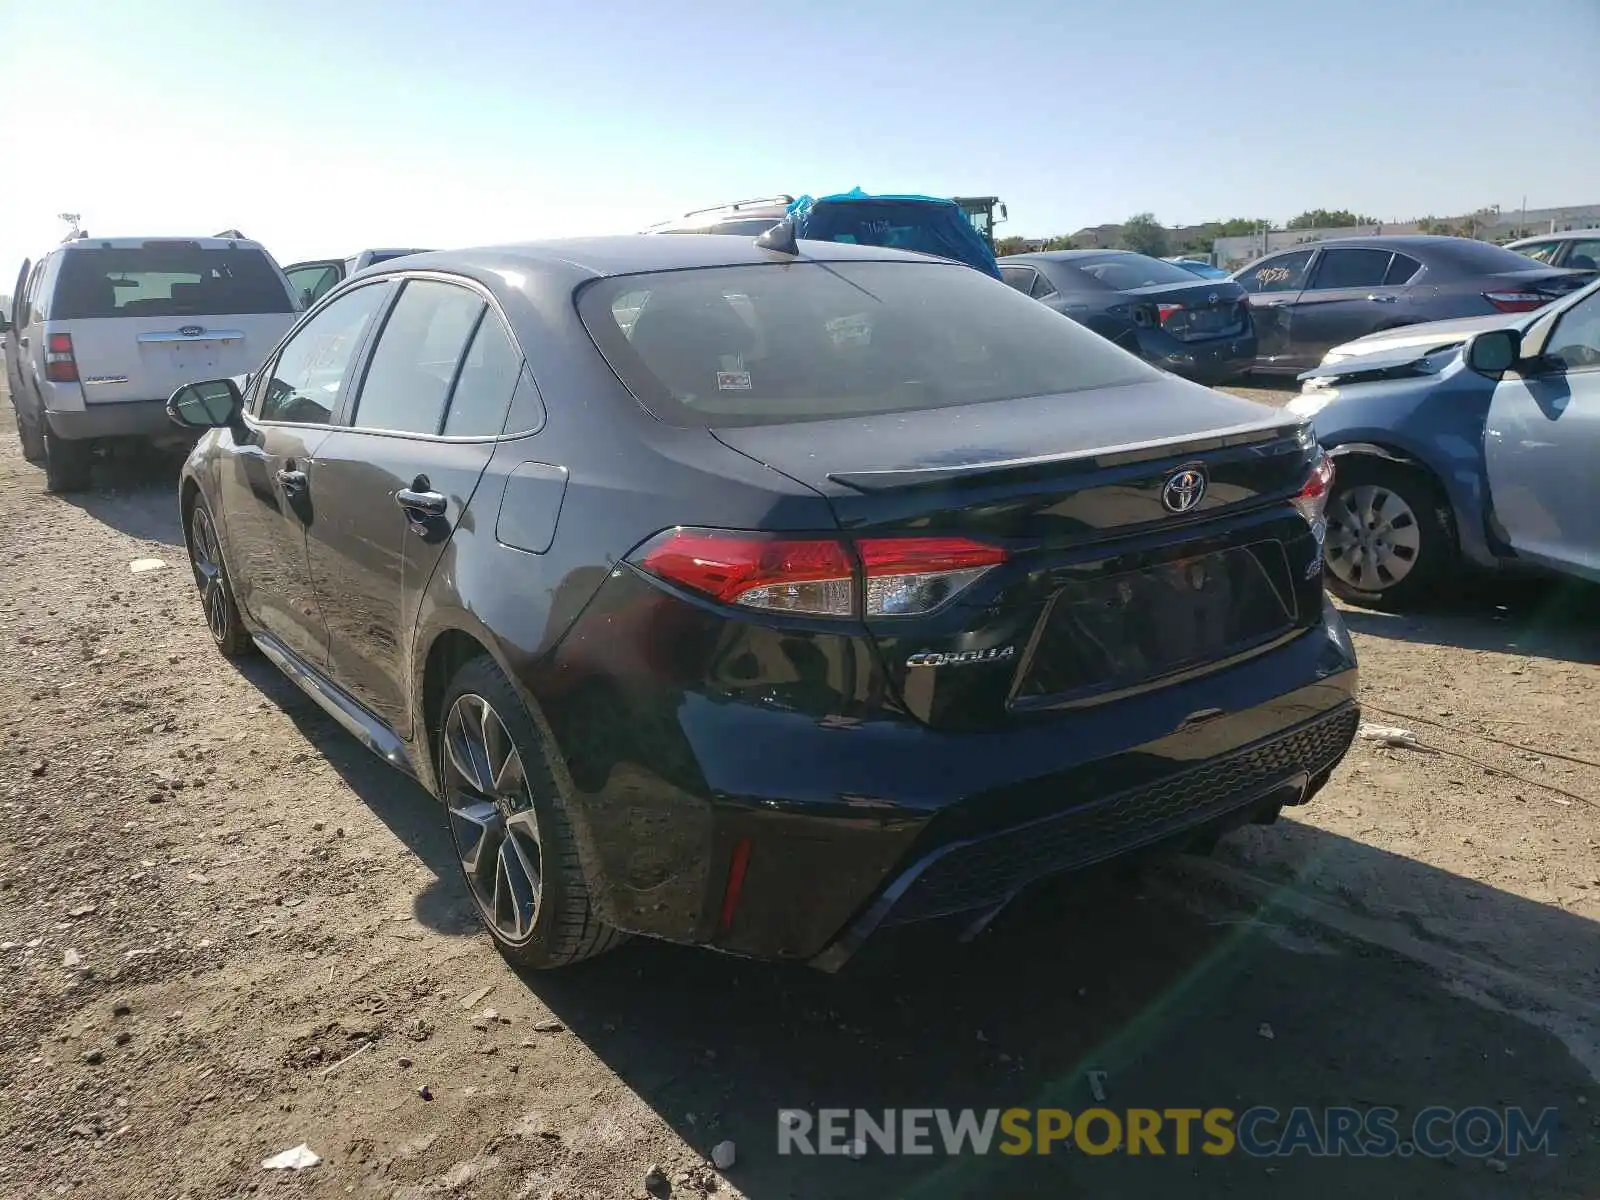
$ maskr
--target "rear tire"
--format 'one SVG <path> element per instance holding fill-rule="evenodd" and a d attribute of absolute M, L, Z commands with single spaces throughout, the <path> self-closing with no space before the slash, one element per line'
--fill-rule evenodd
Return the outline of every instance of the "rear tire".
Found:
<path fill-rule="evenodd" d="M 436 763 L 450 833 L 468 891 L 499 951 L 513 966 L 543 970 L 569 965 L 612 949 L 626 939 L 626 935 L 601 921 L 594 911 L 564 801 L 551 771 L 535 724 L 516 691 L 492 659 L 483 654 L 463 664 L 451 681 L 441 704 Z"/>
<path fill-rule="evenodd" d="M 87 490 L 91 483 L 92 442 L 60 439 L 46 426 L 42 432 L 42 438 L 47 491 L 58 494 Z"/>
<path fill-rule="evenodd" d="M 37 422 L 31 419 L 18 407 L 14 406 L 19 438 L 24 459 L 31 464 L 37 465 L 44 462 L 46 453 L 44 438 Z"/>
<path fill-rule="evenodd" d="M 1459 548 L 1449 517 L 1447 502 L 1434 481 L 1422 470 L 1367 456 L 1350 455 L 1338 459 L 1334 484 L 1327 506 L 1328 529 L 1324 550 L 1327 590 L 1350 603 L 1373 608 L 1404 608 L 1423 600 L 1459 570 Z"/>

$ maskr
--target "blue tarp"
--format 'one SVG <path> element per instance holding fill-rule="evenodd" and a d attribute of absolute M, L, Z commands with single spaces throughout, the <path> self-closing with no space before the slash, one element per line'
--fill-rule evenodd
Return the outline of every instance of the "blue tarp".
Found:
<path fill-rule="evenodd" d="M 917 195 L 870 195 L 858 188 L 849 192 L 818 197 L 802 196 L 788 207 L 788 219 L 794 224 L 796 238 L 855 243 L 888 247 L 931 254 L 956 260 L 1000 279 L 995 255 L 958 205 L 950 199 Z"/>

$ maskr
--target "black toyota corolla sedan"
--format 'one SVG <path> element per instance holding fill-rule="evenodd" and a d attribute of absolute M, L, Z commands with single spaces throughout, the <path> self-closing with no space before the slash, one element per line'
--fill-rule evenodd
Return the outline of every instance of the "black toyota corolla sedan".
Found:
<path fill-rule="evenodd" d="M 835 968 L 876 928 L 954 914 L 976 926 L 1034 880 L 1157 844 L 1179 845 L 1307 801 L 1323 784 L 1354 736 L 1356 662 L 1344 627 L 1323 598 L 1320 543 L 1330 467 L 1298 419 L 1172 378 L 982 273 L 894 250 L 806 242 L 769 250 L 745 238 L 639 236 L 413 255 L 344 282 L 309 310 L 250 379 L 198 382 L 172 396 L 173 419 L 206 430 L 181 473 L 181 509 L 205 621 L 224 655 L 259 649 L 354 735 L 441 799 L 467 885 L 506 957 L 534 968 L 573 963 L 632 933 Z"/>

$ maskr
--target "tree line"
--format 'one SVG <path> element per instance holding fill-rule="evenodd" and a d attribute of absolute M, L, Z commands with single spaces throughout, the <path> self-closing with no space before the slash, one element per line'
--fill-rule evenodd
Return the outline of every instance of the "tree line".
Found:
<path fill-rule="evenodd" d="M 1330 210 L 1319 208 L 1301 213 L 1281 226 L 1265 218 L 1234 218 L 1206 222 L 1177 236 L 1159 223 L 1152 212 L 1137 213 L 1122 223 L 1114 248 L 1130 250 L 1155 257 L 1183 254 L 1208 258 L 1217 238 L 1243 236 L 1269 231 L 1381 226 L 1381 219 L 1347 210 Z M 1431 217 L 1423 219 L 1423 231 L 1475 236 L 1475 230 L 1498 219 L 1499 208 L 1481 210 L 1460 222 L 1439 221 Z M 1030 247 L 1030 240 L 1018 236 L 997 239 L 996 250 L 1000 255 L 1025 252 Z M 1043 249 L 1052 250 L 1077 248 L 1071 236 L 1058 236 L 1047 241 Z"/>

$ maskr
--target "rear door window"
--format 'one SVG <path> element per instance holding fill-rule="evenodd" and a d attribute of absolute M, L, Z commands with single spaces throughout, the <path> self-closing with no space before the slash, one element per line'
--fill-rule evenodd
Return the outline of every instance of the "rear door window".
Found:
<path fill-rule="evenodd" d="M 1324 251 L 1310 287 L 1314 290 L 1372 287 L 1383 285 L 1393 257 L 1393 251 L 1365 248 L 1335 248 Z"/>
<path fill-rule="evenodd" d="M 480 296 L 469 289 L 432 280 L 410 279 L 405 284 L 382 329 L 363 382 L 352 423 L 357 428 L 434 435 L 440 433 L 447 400 L 468 342 L 487 306 Z"/>
<path fill-rule="evenodd" d="M 1043 299 L 1055 294 L 1057 289 L 1044 273 L 1040 272 L 1036 276 L 1029 294 L 1036 299 Z"/>
<path fill-rule="evenodd" d="M 499 435 L 504 427 L 506 411 L 518 381 L 523 361 L 521 353 L 497 316 L 491 310 L 481 319 L 460 369 L 450 400 L 443 431 L 445 436 L 482 437 Z"/>
<path fill-rule="evenodd" d="M 1009 286 L 1025 294 L 1029 293 L 1038 273 L 1030 267 L 1001 265 L 1000 269 L 1003 282 Z"/>
<path fill-rule="evenodd" d="M 1384 279 L 1385 286 L 1404 285 L 1414 278 L 1421 269 L 1421 263 L 1405 254 L 1395 253 Z"/>
<path fill-rule="evenodd" d="M 262 389 L 256 416 L 263 421 L 327 424 L 339 404 L 352 359 L 364 340 L 370 324 L 390 288 L 381 284 L 357 288 L 339 297 L 299 328 L 285 343 Z"/>
<path fill-rule="evenodd" d="M 1307 270 L 1313 253 L 1312 249 L 1304 249 L 1268 258 L 1236 276 L 1236 281 L 1252 293 L 1262 293 L 1296 291 L 1303 289 Z"/>
<path fill-rule="evenodd" d="M 150 241 L 136 247 L 76 247 L 65 250 L 52 306 L 54 320 L 125 317 L 176 317 L 289 313 L 297 308 L 265 253 L 257 248 L 207 249 L 192 241 Z"/>

